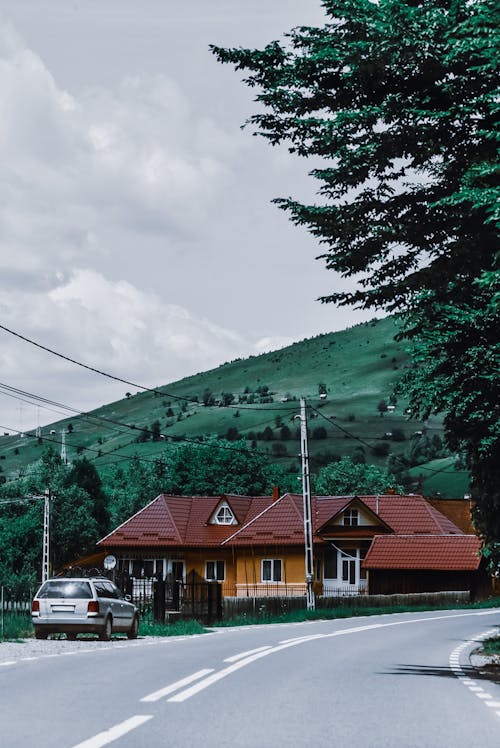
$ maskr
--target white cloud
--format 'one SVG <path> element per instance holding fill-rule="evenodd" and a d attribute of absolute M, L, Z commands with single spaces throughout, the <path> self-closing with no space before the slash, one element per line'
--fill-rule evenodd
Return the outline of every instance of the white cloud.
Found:
<path fill-rule="evenodd" d="M 194 316 L 187 309 L 167 303 L 156 294 L 147 294 L 126 281 L 111 282 L 94 270 L 76 270 L 68 279 L 56 285 L 46 294 L 8 292 L 3 296 L 0 309 L 5 326 L 15 330 L 22 329 L 25 336 L 85 364 L 144 386 L 153 386 L 172 381 L 199 370 L 215 367 L 221 362 L 248 352 L 251 347 L 234 332 Z M 123 397 L 127 386 L 109 381 L 6 334 L 3 332 L 0 360 L 3 380 L 9 383 L 12 375 L 19 384 L 19 374 L 25 366 L 31 381 L 35 370 L 39 372 L 40 380 L 34 392 L 67 405 L 84 410 L 106 401 Z M 12 420 L 1 425 L 16 428 L 34 427 L 34 407 L 25 406 L 24 422 L 20 424 L 18 414 L 12 405 L 9 412 L 9 402 L 0 397 L 2 412 Z M 60 395 L 71 390 L 72 396 Z M 50 415 L 43 420 L 56 420 Z"/>
<path fill-rule="evenodd" d="M 236 145 L 213 122 L 195 117 L 187 100 L 174 82 L 160 75 L 128 78 L 114 91 L 93 87 L 76 98 L 60 88 L 39 57 L 19 40 L 11 30 L 0 29 L 0 151 L 2 174 L 0 178 L 0 215 L 4 261 L 7 269 L 24 272 L 26 277 L 41 273 L 50 285 L 50 273 L 88 264 L 98 265 L 105 256 L 117 256 L 120 249 L 113 244 L 113 230 L 157 234 L 167 243 L 174 237 L 201 231 L 227 173 L 223 157 Z"/>

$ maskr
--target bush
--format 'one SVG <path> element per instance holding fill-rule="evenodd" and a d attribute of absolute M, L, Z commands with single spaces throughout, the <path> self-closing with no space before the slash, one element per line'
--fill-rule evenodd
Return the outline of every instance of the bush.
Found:
<path fill-rule="evenodd" d="M 284 457 L 288 455 L 287 447 L 281 442 L 274 442 L 272 445 L 272 453 L 274 457 Z"/>
<path fill-rule="evenodd" d="M 372 448 L 372 455 L 380 457 L 387 457 L 390 451 L 390 443 L 383 441 L 374 445 Z"/>
<path fill-rule="evenodd" d="M 312 439 L 325 439 L 327 436 L 327 432 L 325 427 L 321 426 L 314 428 L 312 432 Z"/>

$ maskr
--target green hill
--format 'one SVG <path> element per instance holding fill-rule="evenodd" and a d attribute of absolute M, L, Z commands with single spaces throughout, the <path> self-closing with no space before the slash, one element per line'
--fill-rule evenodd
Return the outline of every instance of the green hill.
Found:
<path fill-rule="evenodd" d="M 273 460 L 295 470 L 299 470 L 298 399 L 303 395 L 312 408 L 309 419 L 311 472 L 339 456 L 351 456 L 379 465 L 386 465 L 388 456 L 416 452 L 420 440 L 427 442 L 427 458 L 444 457 L 438 450 L 442 434 L 442 422 L 435 417 L 425 424 L 407 418 L 405 401 L 390 401 L 394 385 L 410 362 L 403 344 L 394 342 L 396 323 L 391 317 L 361 324 L 343 331 L 316 336 L 277 351 L 230 362 L 208 371 L 157 388 L 161 393 L 148 391 L 134 394 L 85 414 L 73 416 L 44 427 L 40 438 L 33 434 L 0 437 L 0 474 L 8 480 L 18 477 L 27 464 L 39 458 L 45 446 L 51 443 L 58 452 L 61 447 L 61 431 L 65 428 L 68 460 L 84 455 L 93 461 L 103 477 L 119 462 L 135 454 L 149 460 L 169 449 L 171 442 L 214 435 L 234 440 L 243 437 Z M 442 495 L 455 496 L 456 481 L 451 481 L 448 492 L 445 480 L 438 481 Z M 420 455 L 416 463 L 425 474 L 424 456 Z M 390 407 L 382 414 L 378 407 L 382 400 Z M 445 472 L 454 472 L 451 462 Z"/>

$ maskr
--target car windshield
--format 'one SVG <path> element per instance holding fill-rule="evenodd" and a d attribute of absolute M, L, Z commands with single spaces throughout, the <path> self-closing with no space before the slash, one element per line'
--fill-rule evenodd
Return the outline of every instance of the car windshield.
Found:
<path fill-rule="evenodd" d="M 85 581 L 65 580 L 56 580 L 52 581 L 47 581 L 41 588 L 37 596 L 39 598 L 58 598 L 81 599 L 91 599 L 93 595 L 89 583 Z"/>

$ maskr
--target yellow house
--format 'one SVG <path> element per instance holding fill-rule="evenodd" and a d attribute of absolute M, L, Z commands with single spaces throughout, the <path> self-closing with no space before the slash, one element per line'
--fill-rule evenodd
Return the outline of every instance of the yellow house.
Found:
<path fill-rule="evenodd" d="M 98 543 L 100 549 L 116 557 L 119 573 L 133 580 L 185 581 L 191 573 L 204 580 L 220 582 L 225 597 L 302 595 L 306 593 L 303 513 L 302 496 L 292 494 L 279 495 L 276 490 L 272 496 L 249 497 L 230 495 L 218 497 L 160 495 Z M 468 535 L 420 496 L 381 495 L 377 496 L 316 496 L 312 498 L 314 585 L 316 594 L 331 595 L 370 592 L 410 592 L 470 589 L 479 564 L 480 540 L 474 535 Z"/>

